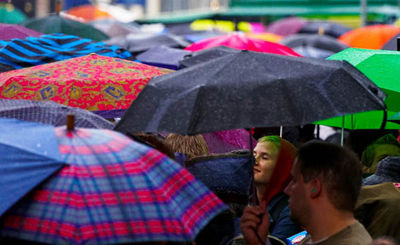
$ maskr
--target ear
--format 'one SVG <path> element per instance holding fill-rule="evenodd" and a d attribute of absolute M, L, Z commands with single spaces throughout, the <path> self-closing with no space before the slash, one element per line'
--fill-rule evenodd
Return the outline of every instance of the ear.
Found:
<path fill-rule="evenodd" d="M 314 179 L 310 181 L 310 196 L 311 198 L 315 198 L 319 196 L 320 196 L 322 188 L 322 184 L 320 180 L 318 178 L 314 178 Z"/>

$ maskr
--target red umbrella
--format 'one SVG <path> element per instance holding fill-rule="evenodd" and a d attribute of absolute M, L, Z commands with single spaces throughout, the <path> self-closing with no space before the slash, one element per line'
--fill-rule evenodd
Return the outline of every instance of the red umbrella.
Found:
<path fill-rule="evenodd" d="M 76 107 L 93 111 L 100 111 L 112 117 L 121 116 L 123 110 L 127 109 L 131 103 L 151 78 L 155 76 L 164 74 L 169 72 L 169 70 L 163 69 L 126 60 L 92 54 L 85 56 L 36 66 L 2 73 L 0 73 L 0 98 L 9 99 L 50 100 L 69 106 Z M 116 115 L 109 115 L 113 113 Z"/>
<path fill-rule="evenodd" d="M 194 43 L 184 49 L 186 50 L 193 51 L 197 51 L 218 46 L 226 46 L 232 48 L 243 50 L 247 50 L 268 53 L 292 56 L 301 56 L 290 48 L 286 46 L 279 44 L 262 40 L 250 38 L 244 34 L 240 33 L 235 33 L 226 35 L 214 37 L 207 39 Z"/>

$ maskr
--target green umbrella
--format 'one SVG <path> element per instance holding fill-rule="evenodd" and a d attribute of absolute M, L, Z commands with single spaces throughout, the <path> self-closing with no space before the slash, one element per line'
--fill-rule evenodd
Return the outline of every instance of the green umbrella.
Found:
<path fill-rule="evenodd" d="M 53 33 L 61 33 L 75 35 L 83 38 L 87 38 L 91 39 L 95 41 L 102 41 L 110 38 L 105 34 L 99 30 L 95 28 L 90 25 L 86 24 L 66 18 L 64 18 L 56 14 L 55 15 L 51 15 L 43 18 L 33 19 L 27 21 L 23 23 L 24 26 L 42 33 L 48 34 Z"/>
<path fill-rule="evenodd" d="M 363 73 L 381 89 L 385 92 L 387 96 L 385 102 L 388 112 L 386 117 L 390 117 L 400 110 L 400 52 L 384 50 L 374 50 L 351 48 L 349 48 L 329 57 L 330 60 L 345 60 L 353 65 Z M 381 128 L 384 118 L 384 111 L 371 111 L 344 116 L 346 117 L 338 117 L 316 122 L 316 124 L 338 127 L 343 127 L 347 129 L 377 129 Z M 385 129 L 400 129 L 400 124 L 390 122 L 386 122 Z"/>
<path fill-rule="evenodd" d="M 0 3 L 0 23 L 17 24 L 22 22 L 27 18 L 25 14 L 21 11 L 13 6 L 12 4 L 8 4 Z"/>

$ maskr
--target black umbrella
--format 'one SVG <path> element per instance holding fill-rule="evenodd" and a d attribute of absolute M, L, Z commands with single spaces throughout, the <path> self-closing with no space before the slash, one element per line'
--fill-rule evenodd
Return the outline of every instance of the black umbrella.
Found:
<path fill-rule="evenodd" d="M 58 126 L 66 125 L 66 118 L 67 114 L 75 114 L 75 127 L 94 128 L 112 129 L 114 125 L 105 119 L 89 111 L 83 109 L 66 106 L 50 101 L 40 101 L 22 100 L 0 99 L 0 117 L 13 118 L 28 121 L 36 122 Z"/>
<path fill-rule="evenodd" d="M 368 110 L 384 110 L 384 94 L 365 76 L 355 68 L 345 61 L 322 60 L 300 57 L 294 57 L 245 51 L 227 55 L 199 65 L 161 76 L 152 79 L 133 102 L 115 129 L 123 133 L 146 132 L 175 132 L 181 134 L 195 134 L 230 129 L 269 126 L 281 126 L 302 125 L 326 118 Z"/>
<path fill-rule="evenodd" d="M 349 46 L 346 45 L 342 43 L 335 38 L 329 36 L 316 34 L 299 34 L 295 35 L 292 35 L 284 38 L 280 43 L 290 47 L 292 48 L 296 48 L 302 46 L 308 46 L 324 50 L 331 51 L 335 53 L 339 52 L 349 47 Z"/>
<path fill-rule="evenodd" d="M 181 68 L 191 67 L 192 66 L 209 61 L 226 55 L 240 52 L 240 50 L 231 48 L 224 46 L 217 46 L 219 47 L 215 47 L 194 52 L 190 55 L 184 56 L 184 58 L 179 62 Z"/>
<path fill-rule="evenodd" d="M 176 70 L 179 68 L 179 61 L 183 60 L 186 55 L 189 55 L 193 52 L 180 49 L 167 47 L 168 46 L 160 45 L 162 46 L 157 46 L 150 49 L 138 55 L 136 58 L 143 63 L 154 66 L 171 69 Z"/>
<path fill-rule="evenodd" d="M 384 50 L 390 50 L 399 51 L 399 48 L 397 43 L 398 43 L 397 39 L 400 38 L 400 34 L 398 34 L 396 35 L 387 42 L 382 48 Z"/>
<path fill-rule="evenodd" d="M 325 35 L 331 36 L 335 38 L 339 37 L 345 33 L 351 30 L 351 28 L 342 25 L 338 23 L 327 21 L 309 21 L 300 29 L 298 33 L 305 33 L 312 34 L 321 33 L 321 32 Z"/>
<path fill-rule="evenodd" d="M 126 49 L 133 53 L 137 54 L 145 51 L 153 47 L 162 45 L 174 48 L 183 48 L 189 45 L 189 43 L 181 37 L 169 34 L 141 34 L 131 34 L 124 37 L 116 37 L 106 41 L 107 44 L 116 45 Z"/>

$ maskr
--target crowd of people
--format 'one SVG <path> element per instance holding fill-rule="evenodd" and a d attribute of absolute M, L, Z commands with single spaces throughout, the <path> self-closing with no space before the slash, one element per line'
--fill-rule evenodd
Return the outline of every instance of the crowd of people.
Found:
<path fill-rule="evenodd" d="M 353 150 L 357 148 L 349 143 L 344 146 L 311 137 L 290 141 L 275 135 L 253 135 L 258 140 L 253 150 L 254 163 L 252 184 L 246 197 L 246 203 L 229 198 L 220 191 L 215 193 L 232 208 L 231 210 L 218 216 L 201 232 L 196 240 L 196 244 L 314 244 L 322 245 L 335 244 L 397 244 L 400 240 L 400 207 L 397 203 L 400 199 L 400 189 L 396 183 L 400 182 L 400 144 L 393 133 L 385 134 L 381 132 L 380 137 L 370 137 L 369 144 L 361 151 Z M 163 136 L 147 135 L 139 135 L 142 142 L 155 147 L 185 166 L 194 159 L 202 159 L 206 156 L 212 156 L 202 135 L 190 136 L 172 134 Z M 356 136 L 349 135 L 346 142 L 357 142 Z M 290 239 L 305 232 L 305 239 Z M 155 137 L 162 144 L 154 144 Z M 195 164 L 202 164 L 200 160 Z M 250 160 L 246 164 L 253 164 Z"/>

